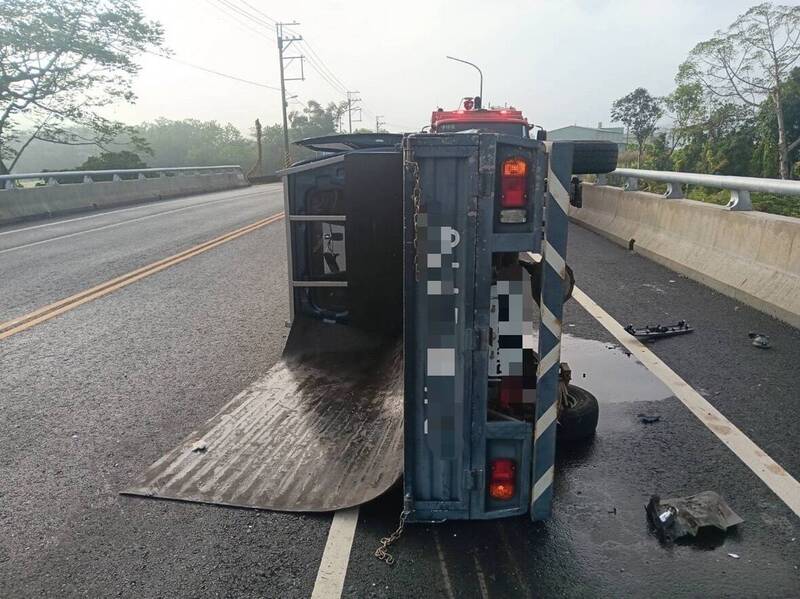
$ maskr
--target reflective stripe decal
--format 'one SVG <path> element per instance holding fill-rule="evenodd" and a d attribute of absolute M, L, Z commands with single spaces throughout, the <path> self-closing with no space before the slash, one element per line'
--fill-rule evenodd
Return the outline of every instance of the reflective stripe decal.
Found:
<path fill-rule="evenodd" d="M 554 474 L 554 466 L 550 466 L 540 478 L 535 482 L 533 489 L 533 500 L 534 502 L 542 496 L 545 491 L 548 491 L 552 485 Z"/>
<path fill-rule="evenodd" d="M 562 331 L 562 327 L 561 320 L 554 315 L 545 305 L 542 305 L 541 310 L 541 321 L 553 335 L 560 338 Z"/>
<path fill-rule="evenodd" d="M 535 427 L 535 440 L 538 440 L 546 429 L 556 422 L 557 416 L 557 403 L 550 406 L 543 416 L 537 420 Z"/>
<path fill-rule="evenodd" d="M 553 246 L 545 239 L 544 246 L 544 256 L 545 262 L 553 268 L 562 280 L 566 277 L 566 264 L 565 260 Z"/>
<path fill-rule="evenodd" d="M 546 143 L 548 166 L 548 191 L 545 196 L 546 201 L 544 231 L 545 237 L 542 244 L 543 263 L 540 305 L 539 350 L 540 361 L 537 376 L 536 421 L 533 449 L 532 479 L 534 483 L 531 499 L 531 518 L 536 521 L 550 517 L 552 505 L 556 434 L 557 404 L 559 389 L 560 344 L 562 329 L 563 301 L 563 287 L 566 274 L 566 259 L 569 197 L 565 189 L 571 175 L 573 146 L 569 143 Z"/>

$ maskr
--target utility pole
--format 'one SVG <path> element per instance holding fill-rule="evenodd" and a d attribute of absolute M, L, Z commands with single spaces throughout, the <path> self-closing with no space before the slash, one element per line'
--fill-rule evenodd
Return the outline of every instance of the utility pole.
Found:
<path fill-rule="evenodd" d="M 380 133 L 381 131 L 381 126 L 385 124 L 385 121 L 382 121 L 383 115 L 376 115 L 376 125 L 375 130 L 376 128 L 376 133 Z"/>
<path fill-rule="evenodd" d="M 348 119 L 349 133 L 352 133 L 352 123 L 353 121 L 352 116 L 353 110 L 359 110 L 356 108 L 354 108 L 354 104 L 361 101 L 361 99 L 355 96 L 360 92 L 356 91 L 347 91 Z M 360 117 L 356 122 L 360 122 Z"/>
<path fill-rule="evenodd" d="M 293 42 L 302 40 L 302 36 L 294 36 L 284 37 L 283 32 L 283 26 L 296 26 L 300 24 L 296 22 L 289 23 L 276 23 L 281 85 L 282 117 L 284 144 L 284 164 L 287 168 L 291 162 L 289 144 L 288 122 L 287 111 L 288 104 L 287 102 L 285 82 L 287 81 L 304 80 L 303 65 L 303 56 L 301 55 L 288 57 L 284 56 L 284 52 Z M 285 77 L 285 69 L 294 59 L 299 59 L 301 72 L 300 77 L 288 78 Z"/>

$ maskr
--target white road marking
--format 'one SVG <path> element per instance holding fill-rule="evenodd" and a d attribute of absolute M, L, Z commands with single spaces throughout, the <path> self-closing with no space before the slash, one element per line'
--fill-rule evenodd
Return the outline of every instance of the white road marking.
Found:
<path fill-rule="evenodd" d="M 359 507 L 336 511 L 334 515 L 318 572 L 311 599 L 339 599 L 341 596 L 358 519 Z"/>
<path fill-rule="evenodd" d="M 484 573 L 480 565 L 476 552 L 473 552 L 473 558 L 480 591 L 482 599 L 489 599 L 489 592 Z"/>
<path fill-rule="evenodd" d="M 232 201 L 241 197 L 248 197 L 246 196 L 236 196 L 232 198 L 228 197 L 202 203 L 194 204 L 139 217 L 88 229 L 24 244 L 0 250 L 0 254 L 2 254 L 43 244 L 103 230 L 158 217 L 164 215 L 192 209 L 213 204 Z"/>
<path fill-rule="evenodd" d="M 798 516 L 800 516 L 800 484 L 782 467 L 769 456 L 668 366 L 637 339 L 631 335 L 603 309 L 580 289 L 575 286 L 572 297 L 642 363 L 645 367 L 670 388 L 673 394 L 747 466 Z"/>
<path fill-rule="evenodd" d="M 455 596 L 452 584 L 439 537 L 437 528 L 434 528 L 434 539 L 441 570 L 445 588 L 445 591 L 448 599 L 455 599 Z"/>
<path fill-rule="evenodd" d="M 90 219 L 97 218 L 109 215 L 145 209 L 146 208 L 160 205 L 166 203 L 174 202 L 177 199 L 166 199 L 161 201 L 145 203 L 132 207 L 101 212 L 85 216 L 56 221 L 0 232 L 0 236 L 8 235 L 48 227 Z M 231 196 L 228 199 L 258 195 L 257 193 L 244 193 Z M 193 204 L 199 206 L 208 202 Z M 214 192 L 215 195 L 220 192 Z"/>

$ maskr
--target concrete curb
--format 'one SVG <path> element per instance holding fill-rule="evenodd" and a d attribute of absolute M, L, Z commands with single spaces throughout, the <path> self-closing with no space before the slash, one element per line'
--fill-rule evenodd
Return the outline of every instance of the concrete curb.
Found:
<path fill-rule="evenodd" d="M 734 212 L 715 205 L 689 200 L 666 200 L 659 195 L 643 192 L 624 192 L 621 188 L 584 184 L 582 209 L 570 209 L 573 221 L 626 247 L 633 241 L 633 250 L 652 260 L 702 283 L 743 303 L 800 328 L 800 219 L 757 212 Z"/>
<path fill-rule="evenodd" d="M 182 196 L 220 191 L 248 186 L 249 182 L 240 171 L 224 173 L 181 175 L 144 179 L 71 184 L 0 190 L 0 226 L 28 220 L 110 208 Z"/>

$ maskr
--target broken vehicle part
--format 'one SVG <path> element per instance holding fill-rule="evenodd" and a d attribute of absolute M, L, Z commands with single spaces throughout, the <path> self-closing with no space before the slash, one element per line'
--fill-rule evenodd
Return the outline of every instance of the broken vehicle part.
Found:
<path fill-rule="evenodd" d="M 752 341 L 752 345 L 759 348 L 764 349 L 769 349 L 771 346 L 768 336 L 758 333 L 750 332 L 749 337 Z"/>
<path fill-rule="evenodd" d="M 724 531 L 745 521 L 732 510 L 720 495 L 712 491 L 706 491 L 688 497 L 667 499 L 662 500 L 656 495 L 652 496 L 646 507 L 647 516 L 661 540 L 670 541 L 687 535 L 696 536 L 701 528 L 712 527 Z"/>
<path fill-rule="evenodd" d="M 660 338 L 676 336 L 695 331 L 686 321 L 682 320 L 674 325 L 650 325 L 643 327 L 635 327 L 631 324 L 625 327 L 625 331 L 637 338 L 644 340 L 652 340 Z"/>

